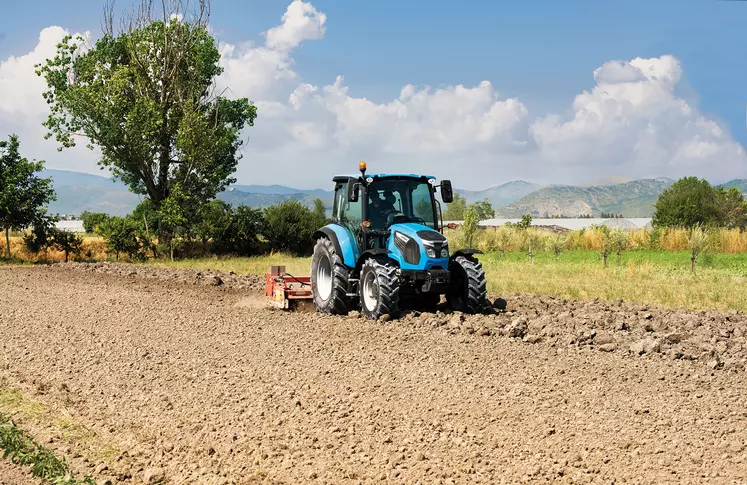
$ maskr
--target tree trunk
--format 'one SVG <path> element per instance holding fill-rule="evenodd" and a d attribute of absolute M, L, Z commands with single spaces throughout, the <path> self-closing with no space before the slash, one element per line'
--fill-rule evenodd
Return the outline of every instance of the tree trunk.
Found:
<path fill-rule="evenodd" d="M 154 260 L 157 259 L 156 249 L 155 245 L 152 244 L 152 240 L 149 229 L 148 221 L 144 210 L 143 212 L 143 217 L 146 233 L 147 242 L 148 246 L 152 246 L 153 253 L 154 257 Z"/>
<path fill-rule="evenodd" d="M 6 253 L 7 259 L 11 259 L 11 253 L 9 237 L 9 227 L 6 227 L 5 229 L 6 249 Z"/>
<path fill-rule="evenodd" d="M 617 253 L 617 265 L 620 266 L 621 264 L 621 253 L 619 250 Z"/>
<path fill-rule="evenodd" d="M 694 253 L 691 257 L 691 271 L 694 275 L 696 271 L 696 256 Z"/>
<path fill-rule="evenodd" d="M 534 253 L 532 249 L 530 248 L 529 254 L 530 256 L 530 264 L 533 265 L 534 263 Z"/>
<path fill-rule="evenodd" d="M 608 260 L 608 253 L 604 252 L 603 255 L 604 268 L 607 268 L 608 266 L 607 262 Z"/>
<path fill-rule="evenodd" d="M 66 263 L 69 262 L 69 250 L 67 249 L 65 249 L 65 261 Z"/>

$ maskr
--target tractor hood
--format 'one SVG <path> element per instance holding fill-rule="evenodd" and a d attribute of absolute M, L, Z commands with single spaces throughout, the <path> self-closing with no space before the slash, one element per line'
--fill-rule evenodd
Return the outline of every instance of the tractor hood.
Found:
<path fill-rule="evenodd" d="M 435 268 L 448 269 L 448 242 L 442 234 L 424 225 L 415 223 L 392 224 L 389 228 L 391 232 L 386 248 L 392 252 L 392 257 L 398 261 L 401 269 L 414 270 L 423 270 Z"/>

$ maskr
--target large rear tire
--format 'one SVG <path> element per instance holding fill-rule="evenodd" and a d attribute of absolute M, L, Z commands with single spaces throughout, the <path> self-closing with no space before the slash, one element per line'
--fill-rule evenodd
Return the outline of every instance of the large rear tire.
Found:
<path fill-rule="evenodd" d="M 398 267 L 393 261 L 386 257 L 378 256 L 367 259 L 364 263 L 361 270 L 359 284 L 360 301 L 363 314 L 369 319 L 377 320 L 384 315 L 395 317 L 399 316 L 400 308 L 400 281 L 397 273 Z"/>
<path fill-rule="evenodd" d="M 327 238 L 321 237 L 316 242 L 311 264 L 311 280 L 313 301 L 318 311 L 322 313 L 339 315 L 348 313 L 352 305 L 351 299 L 347 296 L 350 271 L 343 263 L 342 256 L 337 253 L 331 241 Z"/>
<path fill-rule="evenodd" d="M 451 288 L 447 296 L 447 301 L 452 309 L 465 313 L 472 314 L 482 313 L 488 308 L 487 289 L 485 274 L 481 264 L 474 258 L 462 256 L 458 256 L 450 263 L 451 283 Z"/>

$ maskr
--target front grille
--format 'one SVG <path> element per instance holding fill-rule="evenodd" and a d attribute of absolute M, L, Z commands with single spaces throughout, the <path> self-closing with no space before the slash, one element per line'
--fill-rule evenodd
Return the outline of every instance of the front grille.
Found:
<path fill-rule="evenodd" d="M 397 237 L 398 232 L 395 232 L 394 237 L 394 243 L 401 253 L 406 263 L 416 265 L 420 263 L 420 249 L 416 241 L 411 238 L 405 243 L 401 237 Z"/>
<path fill-rule="evenodd" d="M 422 230 L 417 232 L 418 236 L 424 241 L 431 241 L 439 243 L 447 241 L 443 235 L 438 232 L 430 230 Z"/>

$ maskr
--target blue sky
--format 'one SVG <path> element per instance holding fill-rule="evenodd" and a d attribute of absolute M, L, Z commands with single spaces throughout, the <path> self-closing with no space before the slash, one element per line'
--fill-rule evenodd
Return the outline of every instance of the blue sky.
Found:
<path fill-rule="evenodd" d="M 552 113 L 572 117 L 571 103 L 576 95 L 595 86 L 593 71 L 607 61 L 672 55 L 679 60 L 683 73 L 675 93 L 708 118 L 717 121 L 738 141 L 746 144 L 747 32 L 747 2 L 708 0 L 675 1 L 671 0 L 610 2 L 537 0 L 530 2 L 444 1 L 414 2 L 383 0 L 372 2 L 317 0 L 312 5 L 327 16 L 324 39 L 305 42 L 292 52 L 293 68 L 303 82 L 318 86 L 333 84 L 337 75 L 342 74 L 350 96 L 383 104 L 397 97 L 404 85 L 441 87 L 461 84 L 472 87 L 488 79 L 501 98 L 518 97 L 534 119 Z M 0 60 L 30 52 L 38 42 L 39 30 L 57 24 L 71 31 L 91 30 L 95 37 L 100 32 L 102 0 L 80 0 L 75 3 L 43 0 L 34 3 L 14 2 L 4 7 L 5 15 L 0 21 Z M 211 21 L 218 41 L 236 44 L 246 41 L 264 42 L 261 33 L 278 24 L 290 1 L 221 1 L 213 1 Z M 119 1 L 118 8 L 130 3 Z"/>

